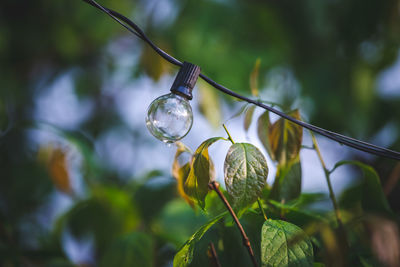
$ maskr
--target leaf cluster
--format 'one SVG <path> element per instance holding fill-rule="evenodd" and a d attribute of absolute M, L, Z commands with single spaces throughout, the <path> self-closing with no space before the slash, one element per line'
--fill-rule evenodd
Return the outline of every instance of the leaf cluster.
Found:
<path fill-rule="evenodd" d="M 301 168 L 300 155 L 303 132 L 302 128 L 280 118 L 271 124 L 268 112 L 263 112 L 257 120 L 258 136 L 271 159 L 278 167 L 272 187 L 267 186 L 268 167 L 264 156 L 258 148 L 248 143 L 234 143 L 231 136 L 224 140 L 232 142 L 225 159 L 224 167 L 225 193 L 248 233 L 256 250 L 257 261 L 263 266 L 325 266 L 351 264 L 359 266 L 368 266 L 381 261 L 386 264 L 398 262 L 397 253 L 377 249 L 378 238 L 371 237 L 371 231 L 382 238 L 382 231 L 377 228 L 376 221 L 383 220 L 390 232 L 395 234 L 391 239 L 391 243 L 397 249 L 399 241 L 394 215 L 389 206 L 380 184 L 380 179 L 372 167 L 356 161 L 339 161 L 330 171 L 326 171 L 326 179 L 330 180 L 330 174 L 343 165 L 355 166 L 361 169 L 363 176 L 357 184 L 341 193 L 338 207 L 334 195 L 301 193 Z M 205 262 L 206 252 L 204 248 L 209 241 L 219 245 L 216 250 L 223 267 L 230 262 L 234 266 L 251 264 L 242 246 L 242 252 L 237 252 L 240 242 L 236 236 L 237 247 L 232 247 L 231 241 L 227 245 L 227 230 L 233 227 L 230 219 L 219 215 L 199 229 L 185 244 L 174 257 L 174 266 L 199 266 Z M 212 138 L 203 142 L 195 152 L 189 165 L 192 176 L 188 175 L 192 184 L 204 184 L 201 194 L 184 189 L 188 184 L 183 183 L 184 198 L 190 199 L 189 204 L 197 203 L 206 214 L 213 214 L 213 208 L 206 203 L 215 196 L 207 191 L 206 185 L 214 180 L 214 174 L 208 176 L 210 168 L 213 164 L 206 148 L 213 143 L 224 138 Z M 254 113 L 254 109 L 244 108 L 244 130 L 248 130 Z M 333 201 L 335 210 L 314 208 L 320 203 L 324 203 Z M 300 112 L 294 109 L 289 115 L 300 120 Z M 183 180 L 187 179 L 184 175 L 176 178 Z M 202 165 L 193 163 L 202 159 Z"/>

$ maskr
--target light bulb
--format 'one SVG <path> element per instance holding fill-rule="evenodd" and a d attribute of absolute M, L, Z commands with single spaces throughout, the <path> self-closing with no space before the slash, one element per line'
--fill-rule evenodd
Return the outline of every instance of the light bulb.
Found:
<path fill-rule="evenodd" d="M 188 134 L 193 124 L 193 118 L 192 109 L 188 101 L 192 99 L 192 91 L 200 73 L 200 69 L 198 66 L 185 62 L 184 62 L 171 88 L 171 93 L 159 97 L 152 102 L 148 108 L 146 119 L 146 125 L 151 134 L 160 140 L 166 143 L 172 143 L 178 141 Z"/>
<path fill-rule="evenodd" d="M 159 97 L 152 102 L 149 107 L 147 112 L 146 123 L 148 129 L 153 136 L 166 143 L 171 143 L 182 139 L 191 129 L 193 122 L 193 118 L 192 109 L 189 102 L 186 98 L 176 94 L 171 93 Z"/>

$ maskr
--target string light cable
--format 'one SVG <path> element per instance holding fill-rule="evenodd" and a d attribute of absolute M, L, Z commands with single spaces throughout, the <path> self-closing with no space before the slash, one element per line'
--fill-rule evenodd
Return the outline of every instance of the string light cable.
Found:
<path fill-rule="evenodd" d="M 393 159 L 400 160 L 400 152 L 395 151 L 368 143 L 330 131 L 296 119 L 284 113 L 257 100 L 255 100 L 239 94 L 216 82 L 201 72 L 197 75 L 215 88 L 223 93 L 255 105 L 271 112 L 302 127 L 326 137 L 339 143 L 353 148 L 362 151 L 379 156 Z M 107 8 L 101 5 L 94 0 L 82 0 L 105 13 L 137 37 L 145 42 L 157 53 L 167 61 L 174 65 L 181 67 L 188 63 L 184 62 L 184 63 L 165 52 L 151 41 L 141 29 L 141 28 L 128 18 L 117 12 Z"/>

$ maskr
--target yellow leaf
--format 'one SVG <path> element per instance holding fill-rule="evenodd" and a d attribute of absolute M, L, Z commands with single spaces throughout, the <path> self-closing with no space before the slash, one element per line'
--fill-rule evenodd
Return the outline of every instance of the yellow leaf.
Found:
<path fill-rule="evenodd" d="M 169 66 L 164 59 L 159 56 L 151 47 L 146 45 L 143 49 L 140 61 L 141 64 L 140 64 L 146 74 L 154 80 L 157 81 L 160 79 L 163 74 L 169 71 Z"/>
<path fill-rule="evenodd" d="M 268 130 L 268 141 L 270 149 L 270 155 L 273 160 L 278 162 L 283 165 L 292 160 L 296 158 L 299 154 L 302 142 L 303 131 L 302 127 L 287 120 L 280 118 L 274 123 L 269 125 Z M 300 114 L 299 110 L 295 110 L 287 114 L 290 116 L 300 121 Z"/>
<path fill-rule="evenodd" d="M 219 137 L 215 137 L 207 140 L 202 143 L 197 149 L 194 155 L 191 163 L 190 168 L 189 174 L 186 180 L 184 185 L 184 189 L 188 196 L 192 199 L 204 210 L 205 204 L 205 198 L 208 192 L 208 183 L 214 179 L 215 173 L 214 165 L 208 154 L 208 147 L 215 142 L 223 138 Z"/>
<path fill-rule="evenodd" d="M 69 174 L 67 158 L 66 151 L 60 148 L 55 148 L 49 147 L 48 150 L 47 167 L 51 179 L 56 188 L 61 191 L 67 194 L 71 194 L 72 190 L 70 182 L 70 174 Z"/>
<path fill-rule="evenodd" d="M 184 189 L 184 185 L 188 176 L 190 169 L 190 164 L 189 162 L 185 164 L 181 165 L 178 160 L 180 155 L 185 152 L 191 154 L 190 150 L 182 143 L 178 142 L 176 143 L 178 147 L 175 155 L 174 160 L 172 167 L 172 173 L 173 177 L 177 180 L 177 190 L 179 195 L 193 208 L 195 207 L 194 205 L 194 201 L 185 193 Z"/>
<path fill-rule="evenodd" d="M 260 66 L 261 60 L 262 59 L 258 58 L 255 63 L 254 67 L 250 75 L 250 84 L 251 94 L 256 97 L 258 97 L 259 96 L 258 85 L 259 70 Z"/>
<path fill-rule="evenodd" d="M 247 109 L 245 113 L 244 124 L 244 130 L 247 132 L 252 122 L 253 115 L 256 107 L 257 106 L 253 105 L 251 106 Z"/>
<path fill-rule="evenodd" d="M 220 104 L 218 96 L 214 88 L 205 82 L 199 80 L 199 95 L 198 100 L 200 112 L 201 112 L 214 128 L 220 127 L 221 123 L 221 115 Z"/>
<path fill-rule="evenodd" d="M 268 134 L 268 130 L 270 126 L 270 122 L 269 113 L 270 112 L 266 111 L 258 118 L 257 125 L 257 131 L 258 137 L 262 143 L 264 147 L 267 151 L 270 156 L 271 154 L 271 150 L 269 142 Z"/>

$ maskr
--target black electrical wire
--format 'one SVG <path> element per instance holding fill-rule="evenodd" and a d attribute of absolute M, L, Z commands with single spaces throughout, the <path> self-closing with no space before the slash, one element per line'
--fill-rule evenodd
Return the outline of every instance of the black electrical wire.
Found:
<path fill-rule="evenodd" d="M 214 81 L 202 73 L 199 74 L 201 78 L 212 86 L 224 93 L 260 107 L 278 115 L 279 116 L 303 127 L 314 132 L 340 143 L 348 146 L 368 153 L 393 159 L 400 160 L 400 154 L 399 152 L 388 149 L 371 144 L 349 137 L 327 130 L 293 118 L 282 112 L 264 104 L 261 102 L 241 95 L 233 91 Z M 115 11 L 109 9 L 100 5 L 94 0 L 82 0 L 97 8 L 108 15 L 124 27 L 133 34 L 147 43 L 162 57 L 169 62 L 178 66 L 182 66 L 182 62 L 176 59 L 155 45 L 135 23 L 129 19 Z"/>

